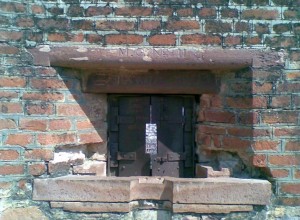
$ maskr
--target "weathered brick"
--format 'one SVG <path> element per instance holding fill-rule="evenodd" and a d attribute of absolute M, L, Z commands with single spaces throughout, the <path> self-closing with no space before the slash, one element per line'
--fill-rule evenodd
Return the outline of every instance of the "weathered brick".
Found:
<path fill-rule="evenodd" d="M 300 184 L 298 183 L 281 183 L 280 190 L 285 193 L 294 194 L 300 194 Z"/>
<path fill-rule="evenodd" d="M 57 92 L 24 92 L 22 98 L 23 100 L 40 101 L 63 101 L 64 99 L 64 94 Z"/>
<path fill-rule="evenodd" d="M 268 34 L 270 33 L 269 24 L 267 23 L 257 23 L 256 25 L 255 23 L 254 30 L 255 30 L 257 34 L 261 35 L 264 34 Z"/>
<path fill-rule="evenodd" d="M 17 160 L 19 157 L 19 152 L 15 150 L 0 150 L 0 160 L 2 160 L 6 161 L 6 160 L 10 161 Z"/>
<path fill-rule="evenodd" d="M 177 13 L 178 16 L 183 17 L 190 17 L 194 15 L 194 12 L 192 8 L 180 8 L 182 9 L 177 9 L 176 13 Z"/>
<path fill-rule="evenodd" d="M 78 4 L 74 4 L 70 5 L 67 11 L 67 15 L 73 17 L 80 17 L 84 16 L 84 8 L 82 7 Z"/>
<path fill-rule="evenodd" d="M 278 151 L 280 145 L 278 144 L 281 144 L 277 141 L 263 140 L 259 141 L 255 141 L 252 146 L 255 151 Z"/>
<path fill-rule="evenodd" d="M 1 102 L 0 105 L 0 113 L 6 114 L 17 113 L 22 113 L 23 111 L 23 107 L 21 103 L 5 102 Z"/>
<path fill-rule="evenodd" d="M 273 96 L 271 99 L 271 107 L 274 108 L 290 108 L 291 106 L 291 96 Z"/>
<path fill-rule="evenodd" d="M 252 83 L 252 93 L 255 94 L 261 94 L 270 93 L 272 92 L 273 84 L 271 83 L 265 83 L 256 82 Z"/>
<path fill-rule="evenodd" d="M 76 125 L 77 129 L 81 130 L 84 129 L 90 129 L 94 128 L 94 127 L 93 123 L 89 120 L 85 120 L 83 121 L 77 121 Z"/>
<path fill-rule="evenodd" d="M 37 27 L 41 29 L 42 30 L 48 31 L 65 30 L 68 28 L 68 19 L 62 18 L 55 18 L 57 19 L 49 18 L 39 18 L 37 22 Z"/>
<path fill-rule="evenodd" d="M 272 37 L 270 36 L 266 37 L 265 42 L 267 45 L 278 49 L 279 48 L 286 48 L 297 47 L 297 38 L 293 36 L 286 36 L 280 35 L 282 36 L 278 36 Z"/>
<path fill-rule="evenodd" d="M 85 116 L 86 113 L 83 111 L 82 107 L 81 107 L 77 104 L 61 104 L 57 105 L 57 115 L 60 116 Z"/>
<path fill-rule="evenodd" d="M 115 14 L 119 16 L 150 16 L 152 13 L 152 8 L 148 7 L 121 7 L 123 8 L 118 8 L 115 10 Z"/>
<path fill-rule="evenodd" d="M 283 12 L 284 19 L 290 20 L 294 20 L 295 19 L 300 18 L 300 9 L 294 8 L 296 9 L 288 9 Z"/>
<path fill-rule="evenodd" d="M 64 14 L 64 9 L 56 6 L 54 6 L 52 7 L 47 9 L 48 12 L 55 16 L 62 15 Z"/>
<path fill-rule="evenodd" d="M 248 19 L 265 20 L 274 20 L 278 18 L 279 16 L 279 12 L 277 10 L 273 10 L 257 9 L 245 9 L 247 10 L 243 10 L 241 16 L 244 19 Z"/>
<path fill-rule="evenodd" d="M 300 133 L 300 129 L 298 128 L 293 127 L 289 127 L 287 128 L 276 128 L 274 134 L 276 136 L 285 136 L 294 137 L 292 136 L 298 137 L 299 133 Z"/>
<path fill-rule="evenodd" d="M 277 24 L 273 25 L 273 28 L 274 32 L 279 33 L 290 32 L 292 30 L 292 26 L 291 23 L 285 23 L 281 24 Z"/>
<path fill-rule="evenodd" d="M 231 35 L 225 37 L 225 45 L 229 46 L 233 46 L 240 45 L 242 42 L 241 36 L 229 36 Z"/>
<path fill-rule="evenodd" d="M 294 178 L 299 179 L 300 179 L 300 169 L 296 169 L 298 170 L 295 170 L 294 174 Z"/>
<path fill-rule="evenodd" d="M 53 42 L 63 42 L 70 41 L 72 37 L 69 33 L 48 33 L 47 40 Z"/>
<path fill-rule="evenodd" d="M 200 120 L 208 122 L 208 121 L 212 122 L 225 123 L 234 123 L 235 121 L 235 114 L 231 112 L 223 111 L 216 111 L 210 110 L 206 110 L 204 111 L 203 111 L 200 117 Z"/>
<path fill-rule="evenodd" d="M 33 135 L 29 134 L 17 133 L 19 134 L 9 134 L 6 139 L 5 144 L 10 145 L 17 145 L 25 147 L 26 146 L 32 143 L 33 143 Z"/>
<path fill-rule="evenodd" d="M 41 131 L 46 131 L 47 127 L 47 120 L 37 119 L 20 119 L 19 125 L 20 129 L 24 130 Z"/>
<path fill-rule="evenodd" d="M 28 103 L 25 105 L 26 113 L 29 115 L 50 115 L 54 114 L 54 108 L 53 104 L 44 102 L 40 103 Z"/>
<path fill-rule="evenodd" d="M 150 45 L 157 46 L 171 46 L 176 44 L 176 36 L 173 34 L 156 34 L 158 35 L 153 35 L 148 38 L 148 41 Z"/>
<path fill-rule="evenodd" d="M 96 23 L 95 28 L 99 30 L 112 30 L 123 31 L 127 31 L 134 30 L 135 28 L 135 22 L 129 21 L 110 21 L 106 20 L 100 21 L 99 19 Z"/>
<path fill-rule="evenodd" d="M 161 22 L 158 20 L 143 20 L 140 22 L 139 29 L 144 30 L 159 30 L 161 27 Z"/>
<path fill-rule="evenodd" d="M 257 154 L 253 156 L 252 159 L 252 165 L 256 167 L 267 167 L 267 159 L 266 155 L 262 154 Z"/>
<path fill-rule="evenodd" d="M 26 86 L 26 79 L 23 77 L 1 77 L 0 80 L 0 87 L 15 87 L 22 88 Z"/>
<path fill-rule="evenodd" d="M 223 148 L 230 150 L 246 150 L 250 148 L 251 144 L 252 143 L 248 140 L 244 140 L 237 137 L 224 137 L 223 140 Z"/>
<path fill-rule="evenodd" d="M 172 31 L 187 30 L 200 29 L 200 25 L 198 21 L 190 20 L 178 20 L 180 21 L 173 20 L 169 20 L 166 25 L 166 29 Z"/>
<path fill-rule="evenodd" d="M 86 9 L 85 14 L 87 16 L 101 16 L 99 15 L 105 16 L 110 14 L 111 12 L 112 14 L 112 8 L 108 7 L 101 7 L 91 6 Z"/>
<path fill-rule="evenodd" d="M 72 28 L 75 30 L 93 30 L 94 28 L 94 22 L 91 20 L 75 20 L 71 22 Z"/>
<path fill-rule="evenodd" d="M 26 11 L 26 7 L 25 4 L 14 2 L 0 2 L 0 10 L 6 12 L 12 12 L 19 13 L 24 12 Z"/>
<path fill-rule="evenodd" d="M 267 97 L 259 97 L 259 96 L 257 97 L 248 98 L 244 97 L 236 97 L 238 98 L 230 97 L 226 98 L 226 102 L 228 107 L 233 108 L 245 109 L 258 108 L 267 108 Z"/>
<path fill-rule="evenodd" d="M 211 126 L 205 125 L 201 125 L 198 130 L 198 132 L 210 134 L 217 134 L 222 135 L 220 134 L 225 135 L 226 133 L 226 129 L 218 126 Z"/>
<path fill-rule="evenodd" d="M 286 178 L 288 177 L 290 172 L 288 171 L 290 170 L 284 169 L 271 169 L 270 172 L 271 172 L 271 176 L 274 178 Z"/>
<path fill-rule="evenodd" d="M 25 159 L 30 160 L 38 160 L 49 161 L 53 159 L 54 157 L 54 155 L 53 150 L 49 149 L 34 149 L 30 150 L 26 150 L 25 153 Z"/>
<path fill-rule="evenodd" d="M 253 45 L 262 44 L 262 38 L 258 36 L 247 36 L 243 39 L 245 39 L 245 44 L 249 46 Z"/>
<path fill-rule="evenodd" d="M 221 11 L 221 17 L 224 18 L 238 18 L 238 10 L 235 8 L 222 8 Z"/>
<path fill-rule="evenodd" d="M 232 32 L 232 25 L 233 24 L 220 21 L 214 20 L 207 20 L 205 26 L 205 31 L 209 33 L 221 33 Z"/>
<path fill-rule="evenodd" d="M 16 122 L 14 120 L 10 119 L 0 119 L 0 130 L 9 129 L 14 129 L 18 126 L 16 126 Z"/>
<path fill-rule="evenodd" d="M 235 31 L 240 33 L 245 32 L 249 33 L 253 30 L 251 30 L 251 26 L 249 22 L 236 22 L 235 25 Z"/>
<path fill-rule="evenodd" d="M 284 166 L 293 165 L 300 165 L 300 155 L 269 155 L 269 164 L 274 165 Z"/>
<path fill-rule="evenodd" d="M 66 162 L 56 162 L 50 161 L 50 163 L 48 165 L 48 170 L 51 175 L 56 175 L 60 174 L 63 175 L 67 175 L 69 172 L 70 168 L 70 164 Z"/>
<path fill-rule="evenodd" d="M 64 144 L 68 144 L 75 143 L 76 139 L 76 138 L 75 134 L 69 133 L 63 133 L 61 134 L 38 134 L 37 136 L 37 140 L 39 144 L 44 145 L 51 145 L 51 146 L 60 144 L 60 145 Z"/>
<path fill-rule="evenodd" d="M 32 18 L 30 17 L 20 17 L 16 19 L 16 26 L 25 28 L 32 27 L 34 26 L 34 22 Z"/>
<path fill-rule="evenodd" d="M 71 121 L 67 119 L 53 119 L 49 121 L 49 130 L 69 130 L 71 127 Z"/>
<path fill-rule="evenodd" d="M 12 55 L 10 54 L 15 54 L 19 53 L 19 49 L 16 47 L 5 44 L 0 44 L 0 54 L 7 54 Z M 3 79 L 2 77 L 0 81 L 0 87 L 2 83 L 2 79 Z"/>
<path fill-rule="evenodd" d="M 31 8 L 32 14 L 41 14 L 45 13 L 45 9 L 43 5 L 32 5 Z"/>
<path fill-rule="evenodd" d="M 20 175 L 24 174 L 24 165 L 1 165 L 0 168 L 0 175 L 4 176 L 5 175 Z"/>
<path fill-rule="evenodd" d="M 18 92 L 10 91 L 0 91 L 0 100 L 9 100 L 13 99 L 18 98 Z"/>
<path fill-rule="evenodd" d="M 103 37 L 97 34 L 87 34 L 86 36 L 86 40 L 90 43 L 95 43 L 99 44 L 97 43 L 102 43 Z"/>
<path fill-rule="evenodd" d="M 46 171 L 46 167 L 44 163 L 32 163 L 28 165 L 29 173 L 30 175 L 37 176 L 43 175 Z"/>
<path fill-rule="evenodd" d="M 155 8 L 154 15 L 159 16 L 171 16 L 173 13 L 173 9 L 168 7 L 166 8 L 160 7 L 156 9 Z"/>
<path fill-rule="evenodd" d="M 285 151 L 300 151 L 300 142 L 299 140 L 295 140 L 293 141 L 288 141 L 285 146 Z"/>
<path fill-rule="evenodd" d="M 221 45 L 222 41 L 221 36 L 217 35 L 213 35 L 195 34 L 187 34 L 182 36 L 181 39 L 182 44 L 191 44 L 208 45 Z"/>
<path fill-rule="evenodd" d="M 288 197 L 277 197 L 278 203 L 282 205 L 289 206 L 300 206 L 300 197 L 292 197 L 294 198 Z"/>
<path fill-rule="evenodd" d="M 199 11 L 199 17 L 202 18 L 209 18 L 211 19 L 216 18 L 217 14 L 216 8 L 201 8 Z"/>
<path fill-rule="evenodd" d="M 143 36 L 135 34 L 115 34 L 113 35 L 107 35 L 105 36 L 105 40 L 107 44 L 118 45 L 124 44 L 129 45 L 137 45 L 142 43 L 143 41 Z"/>
<path fill-rule="evenodd" d="M 272 111 L 274 112 L 265 112 L 261 114 L 262 118 L 262 122 L 265 123 L 269 124 L 282 123 L 288 123 L 297 124 L 297 123 L 299 112 L 295 111 L 282 111 L 278 112 Z"/>

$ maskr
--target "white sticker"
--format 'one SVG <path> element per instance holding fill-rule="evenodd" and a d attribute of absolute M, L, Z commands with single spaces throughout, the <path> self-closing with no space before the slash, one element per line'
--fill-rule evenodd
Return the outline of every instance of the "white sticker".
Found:
<path fill-rule="evenodd" d="M 145 152 L 148 154 L 157 154 L 157 126 L 156 124 L 152 124 L 148 123 L 146 124 L 146 128 L 145 135 L 146 133 L 145 142 Z"/>

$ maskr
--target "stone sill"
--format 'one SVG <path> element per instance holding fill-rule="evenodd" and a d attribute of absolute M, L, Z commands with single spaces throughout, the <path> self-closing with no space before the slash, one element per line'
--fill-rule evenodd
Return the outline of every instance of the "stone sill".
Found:
<path fill-rule="evenodd" d="M 271 185 L 268 181 L 262 180 L 227 178 L 190 178 L 154 177 L 108 177 L 86 176 L 67 176 L 63 177 L 44 179 L 34 179 L 33 200 L 50 201 L 52 208 L 62 208 L 65 210 L 76 212 L 128 212 L 133 209 L 142 208 L 137 201 L 159 201 L 164 203 L 159 207 L 150 206 L 145 208 L 157 208 L 168 209 L 176 213 L 184 212 L 205 213 L 225 213 L 237 211 L 251 211 L 253 205 L 268 205 L 271 195 Z"/>

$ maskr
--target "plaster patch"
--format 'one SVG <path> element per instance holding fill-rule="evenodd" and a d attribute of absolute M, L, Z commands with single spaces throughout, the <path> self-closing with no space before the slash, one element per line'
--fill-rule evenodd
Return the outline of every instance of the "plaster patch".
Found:
<path fill-rule="evenodd" d="M 89 60 L 89 58 L 87 57 L 80 57 L 76 58 L 70 58 L 70 60 L 74 60 L 78 61 Z"/>
<path fill-rule="evenodd" d="M 87 52 L 88 50 L 88 49 L 83 47 L 79 47 L 76 51 L 81 52 Z"/>
<path fill-rule="evenodd" d="M 51 51 L 51 47 L 50 49 L 49 45 L 43 45 L 45 46 L 41 46 L 39 49 L 40 52 L 50 52 Z"/>

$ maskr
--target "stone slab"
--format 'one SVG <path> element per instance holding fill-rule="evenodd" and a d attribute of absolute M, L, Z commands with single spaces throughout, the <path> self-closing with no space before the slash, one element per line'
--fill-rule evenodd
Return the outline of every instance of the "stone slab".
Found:
<path fill-rule="evenodd" d="M 223 168 L 219 171 L 213 170 L 213 168 L 209 166 L 203 166 L 199 164 L 196 164 L 196 177 L 199 178 L 206 178 L 210 177 L 214 178 L 219 177 L 230 177 L 230 170 L 227 168 Z"/>
<path fill-rule="evenodd" d="M 173 204 L 173 212 L 176 213 L 211 213 L 218 214 L 222 213 L 239 212 L 246 212 L 254 210 L 252 205 L 215 205 L 209 204 L 211 205 L 203 204 Z"/>

